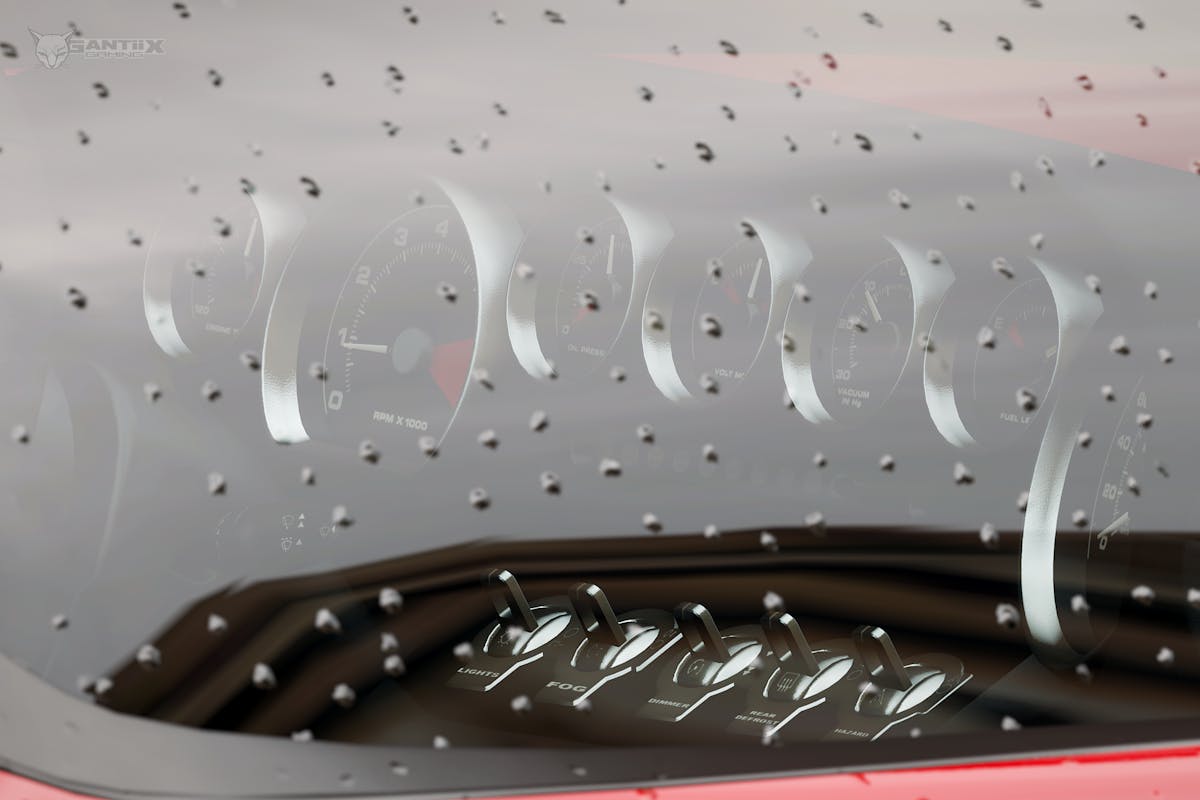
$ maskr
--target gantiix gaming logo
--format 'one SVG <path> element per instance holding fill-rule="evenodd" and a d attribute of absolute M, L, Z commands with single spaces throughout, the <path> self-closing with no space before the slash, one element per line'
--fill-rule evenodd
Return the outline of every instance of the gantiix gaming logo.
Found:
<path fill-rule="evenodd" d="M 87 38 L 79 36 L 73 31 L 60 34 L 41 34 L 30 28 L 36 46 L 35 52 L 38 59 L 47 69 L 56 69 L 65 63 L 69 55 L 77 55 L 87 59 L 139 59 L 149 55 L 163 54 L 163 39 L 136 38 Z"/>

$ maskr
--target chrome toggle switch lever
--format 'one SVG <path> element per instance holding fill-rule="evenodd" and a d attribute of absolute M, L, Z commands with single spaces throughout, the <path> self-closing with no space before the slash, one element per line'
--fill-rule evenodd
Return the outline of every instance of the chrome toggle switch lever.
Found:
<path fill-rule="evenodd" d="M 754 670 L 760 664 L 760 656 L 767 649 L 761 628 L 745 626 L 722 632 L 718 629 L 709 611 L 702 605 L 695 603 L 682 603 L 674 610 L 675 619 L 682 633 L 684 647 L 667 660 L 658 678 L 655 694 L 638 710 L 638 716 L 672 722 L 681 721 L 709 699 L 734 688 L 735 679 Z"/>
<path fill-rule="evenodd" d="M 644 609 L 617 616 L 601 587 L 587 583 L 580 583 L 571 588 L 569 595 L 570 603 L 583 629 L 583 639 L 569 659 L 558 659 L 553 666 L 553 675 L 535 697 L 536 701 L 567 706 L 578 706 L 591 699 L 600 688 L 629 674 L 641 672 L 667 652 L 681 637 L 671 614 L 655 609 Z"/>
<path fill-rule="evenodd" d="M 836 693 L 849 694 L 850 680 L 861 674 L 861 666 L 856 656 L 853 644 L 847 640 L 822 643 L 815 648 L 810 646 L 796 619 L 790 613 L 777 611 L 763 617 L 762 626 L 769 648 L 761 675 L 747 678 L 749 689 L 746 707 L 735 716 L 728 728 L 730 732 L 769 737 L 776 734 L 799 715 L 824 704 Z"/>
<path fill-rule="evenodd" d="M 902 658 L 890 637 L 881 627 L 861 626 L 854 631 L 853 640 L 860 653 L 865 669 L 865 680 L 854 702 L 852 713 L 844 714 L 837 732 L 859 738 L 879 738 L 896 726 L 913 718 L 930 714 L 971 678 L 957 658 L 943 654 L 924 654 L 909 658 Z"/>
<path fill-rule="evenodd" d="M 518 672 L 543 658 L 549 650 L 573 645 L 583 631 L 566 597 L 547 598 L 530 604 L 514 575 L 509 570 L 494 570 L 484 576 L 484 582 L 497 613 L 497 621 L 479 633 L 468 647 L 463 647 L 466 657 L 447 684 L 453 687 L 484 692 L 490 691 Z"/>
<path fill-rule="evenodd" d="M 912 682 L 890 636 L 881 627 L 861 626 L 854 631 L 853 639 L 862 657 L 871 681 L 880 686 L 900 691 L 908 691 L 912 686 Z"/>

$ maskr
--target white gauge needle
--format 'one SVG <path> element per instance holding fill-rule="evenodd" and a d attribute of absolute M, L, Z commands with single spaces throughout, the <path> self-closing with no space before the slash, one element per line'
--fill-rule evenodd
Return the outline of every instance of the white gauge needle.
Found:
<path fill-rule="evenodd" d="M 865 296 L 873 318 L 877 323 L 882 321 L 882 317 L 874 297 L 870 291 L 866 291 Z"/>
<path fill-rule="evenodd" d="M 615 234 L 610 234 L 610 237 L 607 256 L 607 261 L 606 274 L 610 276 L 613 274 L 614 260 Z"/>
<path fill-rule="evenodd" d="M 756 292 L 758 282 L 763 264 L 763 260 L 761 257 L 757 262 L 747 294 L 747 299 L 752 301 Z"/>
<path fill-rule="evenodd" d="M 341 346 L 346 349 L 381 354 L 387 354 L 389 351 L 389 346 L 385 345 L 377 345 L 361 344 L 354 342 L 348 342 L 346 338 L 347 334 L 347 328 L 343 328 L 339 330 Z"/>
<path fill-rule="evenodd" d="M 1116 533 L 1128 533 L 1129 528 L 1130 516 L 1126 511 L 1110 524 L 1097 534 L 1098 538 L 1103 539 Z"/>
<path fill-rule="evenodd" d="M 244 248 L 243 255 L 244 258 L 249 258 L 250 254 L 257 231 L 259 223 L 257 216 L 253 221 L 251 229 Z"/>

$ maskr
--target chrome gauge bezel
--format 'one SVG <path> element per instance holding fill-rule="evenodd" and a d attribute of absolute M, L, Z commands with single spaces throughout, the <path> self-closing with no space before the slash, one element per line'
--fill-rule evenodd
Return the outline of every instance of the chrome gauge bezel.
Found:
<path fill-rule="evenodd" d="M 745 222 L 754 234 L 739 241 L 731 235 L 710 247 L 705 257 L 697 257 L 698 250 L 692 249 L 674 259 L 667 253 L 650 281 L 642 309 L 640 324 L 643 357 L 653 383 L 664 397 L 679 405 L 695 404 L 706 398 L 719 398 L 741 384 L 760 361 L 768 342 L 780 326 L 787 298 L 812 255 L 804 241 L 783 234 L 773 223 L 749 217 Z M 694 380 L 684 379 L 691 360 L 679 345 L 684 341 L 691 342 L 691 325 L 697 314 L 695 294 L 710 279 L 707 273 L 707 261 L 744 244 L 743 240 L 755 242 L 762 248 L 765 268 L 769 274 L 770 300 L 763 335 L 744 371 L 743 378 L 725 387 L 719 380 L 717 393 L 708 392 Z"/>
<path fill-rule="evenodd" d="M 316 337 L 326 347 L 337 305 L 330 298 L 313 296 L 314 277 L 321 273 L 327 280 L 331 264 L 348 265 L 354 260 L 337 247 L 352 230 L 357 241 L 372 241 L 406 213 L 417 213 L 435 206 L 445 206 L 462 222 L 473 262 L 476 292 L 466 292 L 454 302 L 475 302 L 473 346 L 467 376 L 496 363 L 505 353 L 503 300 L 514 256 L 521 240 L 521 230 L 508 212 L 478 199 L 476 195 L 448 181 L 437 179 L 421 204 L 402 212 L 389 191 L 383 190 L 378 206 L 387 209 L 370 220 L 362 219 L 362 200 L 330 216 L 318 230 L 310 230 L 294 249 L 278 285 L 268 316 L 261 371 L 264 414 L 271 437 L 281 443 L 296 443 L 329 436 L 328 426 L 314 417 L 325 404 L 324 391 L 318 404 L 303 399 L 312 393 L 301 389 L 305 382 L 322 383 L 306 375 L 309 363 L 321 356 L 321 349 L 311 349 L 310 342 Z M 468 379 L 443 430 L 431 433 L 440 443 L 472 389 Z M 364 429 L 361 439 L 370 436 Z M 319 327 L 319 337 L 312 332 Z"/>
<path fill-rule="evenodd" d="M 190 317 L 180 309 L 179 293 L 185 291 L 182 285 L 187 258 L 173 251 L 162 252 L 176 244 L 170 237 L 176 232 L 165 223 L 151 242 L 144 267 L 142 299 L 143 311 L 153 340 L 164 353 L 174 358 L 182 358 L 207 349 L 214 344 L 211 335 L 206 338 L 204 329 L 195 330 L 185 321 Z M 250 297 L 226 298 L 248 303 L 238 327 L 224 335 L 219 344 L 223 345 L 258 337 L 260 328 L 249 324 L 276 286 L 294 242 L 306 224 L 305 214 L 297 204 L 274 192 L 260 188 L 243 195 L 244 201 L 253 212 L 252 230 L 257 227 L 262 240 L 256 280 Z M 211 247 L 222 248 L 219 237 L 213 234 Z M 247 206 L 243 206 L 236 211 L 241 214 Z M 195 217 L 194 209 L 186 213 Z M 231 211 L 224 216 L 231 217 L 235 214 Z"/>
<path fill-rule="evenodd" d="M 1039 421 L 1044 419 L 1057 383 L 1062 354 L 1064 325 L 1059 298 L 1072 296 L 1064 283 L 1072 279 L 1041 260 L 1032 258 L 1013 264 L 1010 268 L 1016 275 L 1010 279 L 989 270 L 984 273 L 975 272 L 958 280 L 939 307 L 931 325 L 929 347 L 923 359 L 923 377 L 925 400 L 931 419 L 942 438 L 959 449 L 990 449 L 1009 446 L 1017 442 L 1029 431 L 1039 430 Z M 1020 382 L 1015 380 L 1003 388 L 1003 398 L 1012 400 L 1012 413 L 1021 417 L 1004 436 L 997 434 L 992 426 L 984 426 L 978 420 L 984 412 L 976 397 L 976 383 L 981 363 L 986 367 L 985 347 L 979 343 L 980 334 L 1000 308 L 1026 286 L 1041 295 L 1040 303 L 1049 306 L 1055 317 L 1050 326 L 1056 344 L 1048 374 L 1045 387 L 1038 386 L 1035 409 L 1023 413 L 1015 398 Z M 1009 346 L 1001 331 L 992 331 L 996 351 Z M 987 298 L 981 307 L 980 297 Z"/>
<path fill-rule="evenodd" d="M 640 307 L 651 274 L 674 232 L 665 217 L 618 197 L 605 195 L 600 198 L 570 199 L 563 201 L 563 209 L 529 232 L 508 280 L 505 315 L 509 341 L 518 362 L 528 375 L 539 380 L 552 380 L 564 372 L 568 379 L 593 372 L 609 360 L 615 346 L 627 330 L 635 309 Z M 599 311 L 616 321 L 603 354 L 583 371 L 564 361 L 557 316 L 563 293 L 571 288 L 566 283 L 575 258 L 584 247 L 604 247 L 603 242 L 588 244 L 579 238 L 613 226 L 622 226 L 629 245 L 628 264 L 620 263 L 621 272 L 630 272 L 628 294 L 624 305 L 612 308 L 604 307 Z M 575 239 L 565 239 L 573 230 Z"/>
<path fill-rule="evenodd" d="M 874 415 L 868 414 L 853 420 L 839 413 L 827 393 L 820 388 L 816 372 L 816 353 L 829 347 L 834 335 L 824 333 L 816 304 L 809 296 L 809 291 L 830 292 L 840 300 L 845 297 L 848 290 L 872 271 L 894 259 L 900 261 L 906 269 L 912 293 L 912 329 L 887 397 L 877 405 L 876 413 L 885 406 L 909 369 L 914 353 L 921 349 L 922 335 L 929 331 L 936 311 L 954 280 L 954 274 L 944 262 L 930 260 L 922 249 L 903 240 L 887 237 L 885 240 L 894 254 L 873 262 L 848 285 L 839 277 L 826 279 L 818 288 L 804 285 L 815 276 L 816 264 L 803 274 L 801 286 L 792 291 L 783 325 L 783 334 L 780 348 L 782 369 L 788 397 L 807 422 L 834 430 L 850 428 L 868 421 Z"/>

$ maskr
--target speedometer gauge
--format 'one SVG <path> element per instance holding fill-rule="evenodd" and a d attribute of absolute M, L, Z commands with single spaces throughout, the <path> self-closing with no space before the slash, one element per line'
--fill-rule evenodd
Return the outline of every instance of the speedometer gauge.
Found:
<path fill-rule="evenodd" d="M 411 438 L 429 433 L 440 439 L 459 405 L 474 353 L 478 290 L 473 253 L 463 224 L 450 206 L 429 206 L 416 209 L 390 223 L 374 237 L 349 267 L 334 308 L 323 349 L 327 374 L 323 408 L 333 429 L 349 427 L 358 432 L 378 431 L 381 436 Z"/>

